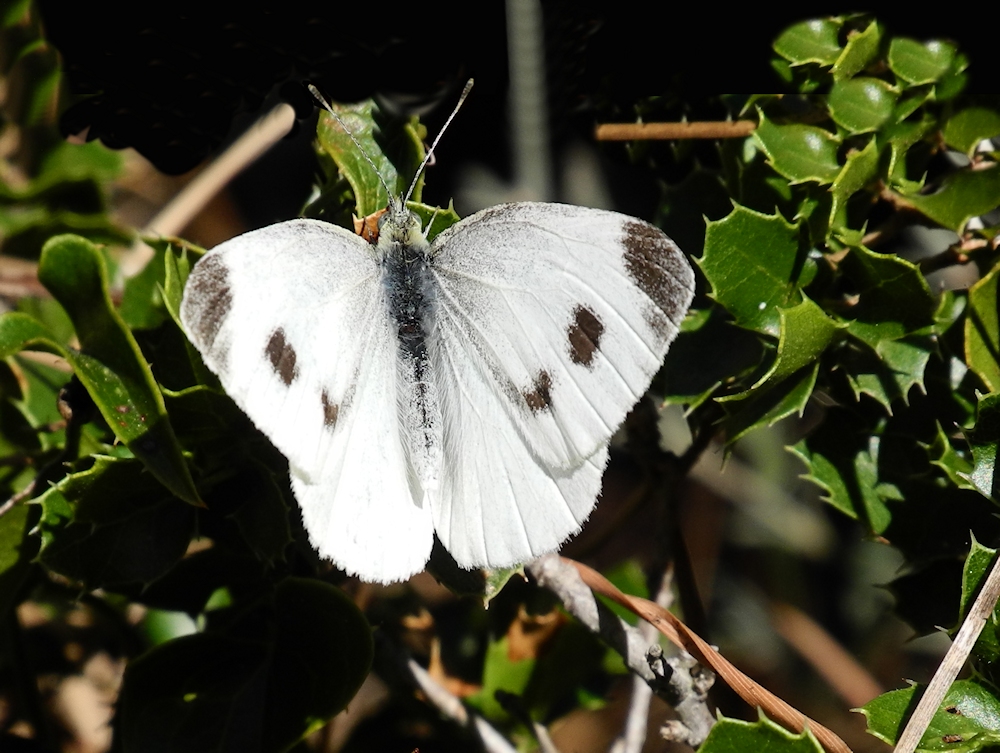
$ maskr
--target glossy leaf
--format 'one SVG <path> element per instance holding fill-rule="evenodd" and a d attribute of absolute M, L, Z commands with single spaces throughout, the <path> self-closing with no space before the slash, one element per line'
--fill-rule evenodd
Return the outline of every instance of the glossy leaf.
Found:
<path fill-rule="evenodd" d="M 836 234 L 842 234 L 847 222 L 844 212 L 847 202 L 855 193 L 874 181 L 878 177 L 879 155 L 876 141 L 873 137 L 864 148 L 849 153 L 844 165 L 830 189 L 833 196 L 830 219 L 831 230 Z"/>
<path fill-rule="evenodd" d="M 957 112 L 950 117 L 946 123 L 942 133 L 946 143 L 955 149 L 971 157 L 979 143 L 983 140 L 1000 136 L 1000 114 L 997 110 L 983 107 L 968 107 Z"/>
<path fill-rule="evenodd" d="M 765 751 L 769 753 L 823 753 L 824 749 L 810 731 L 806 730 L 801 733 L 794 733 L 769 720 L 761 713 L 759 721 L 754 723 L 723 717 L 719 719 L 710 731 L 708 737 L 698 749 L 699 753 L 736 753 L 744 751 Z"/>
<path fill-rule="evenodd" d="M 35 318 L 26 314 L 18 312 L 10 312 L 0 316 L 0 358 L 7 358 L 23 350 L 37 350 L 67 357 L 69 353 L 63 346 L 59 344 L 51 331 Z"/>
<path fill-rule="evenodd" d="M 964 753 L 992 748 L 1000 743 L 1000 701 L 984 685 L 971 680 L 957 680 L 950 688 L 916 749 L 920 753 L 935 751 L 960 751 Z M 869 733 L 891 745 L 895 744 L 923 686 L 912 686 L 883 694 L 859 709 L 866 717 Z"/>
<path fill-rule="evenodd" d="M 911 39 L 896 37 L 890 43 L 887 60 L 890 68 L 898 77 L 912 85 L 928 84 L 933 83 L 943 77 L 955 59 L 956 49 L 951 43 L 934 40 L 922 43 Z"/>
<path fill-rule="evenodd" d="M 829 92 L 827 103 L 831 116 L 837 124 L 853 133 L 863 133 L 877 130 L 893 117 L 897 94 L 889 84 L 879 79 L 867 77 L 856 77 L 837 81 Z"/>
<path fill-rule="evenodd" d="M 774 170 L 795 184 L 805 182 L 832 183 L 841 170 L 837 157 L 839 139 L 833 134 L 815 126 L 798 124 L 778 125 L 767 119 L 764 113 L 759 112 L 760 122 L 753 135 Z"/>
<path fill-rule="evenodd" d="M 995 165 L 981 169 L 962 169 L 949 174 L 943 181 L 939 189 L 933 193 L 905 196 L 906 200 L 928 217 L 942 226 L 960 234 L 964 231 L 966 224 L 971 218 L 988 213 L 1000 206 L 1000 166 Z"/>
<path fill-rule="evenodd" d="M 771 389 L 724 398 L 718 398 L 730 415 L 723 423 L 727 443 L 731 444 L 755 429 L 771 426 L 782 419 L 792 415 L 801 416 L 815 387 L 820 363 L 816 362 L 805 367 L 787 377 Z"/>
<path fill-rule="evenodd" d="M 790 308 L 779 308 L 780 326 L 780 334 L 776 357 L 773 365 L 763 377 L 751 389 L 759 389 L 770 383 L 774 384 L 805 367 L 813 364 L 833 341 L 843 326 L 829 317 L 821 308 L 808 298 L 803 297 L 802 303 Z"/>
<path fill-rule="evenodd" d="M 739 325 L 776 337 L 780 335 L 779 307 L 795 306 L 802 298 L 795 284 L 802 266 L 796 226 L 788 224 L 779 214 L 764 215 L 736 204 L 731 213 L 721 220 L 708 223 L 704 254 L 698 263 L 712 287 L 712 297 L 728 310 Z"/>
<path fill-rule="evenodd" d="M 916 335 L 898 339 L 878 339 L 873 348 L 869 343 L 859 344 L 848 351 L 842 362 L 856 399 L 865 394 L 876 399 L 891 414 L 893 410 L 893 403 L 898 400 L 906 403 L 911 389 L 916 386 L 923 390 L 925 371 L 931 354 L 935 349 L 935 342 L 928 336 Z"/>
<path fill-rule="evenodd" d="M 967 365 L 983 382 L 991 393 L 1000 391 L 1000 316 L 998 312 L 1000 264 L 992 269 L 969 289 L 967 315 L 965 319 L 965 356 Z"/>
<path fill-rule="evenodd" d="M 850 31 L 847 42 L 832 69 L 833 76 L 836 81 L 847 79 L 866 68 L 875 59 L 878 54 L 882 33 L 881 29 L 876 21 L 872 21 L 863 31 Z"/>
<path fill-rule="evenodd" d="M 66 355 L 77 376 L 87 389 L 112 431 L 172 493 L 192 504 L 200 504 L 197 492 L 166 414 L 162 396 L 149 368 L 133 336 L 111 304 L 103 259 L 97 249 L 86 240 L 73 236 L 60 236 L 49 241 L 43 250 L 38 272 L 40 280 L 63 306 L 73 321 L 80 344 L 80 352 Z"/>
<path fill-rule="evenodd" d="M 789 27 L 780 34 L 773 44 L 773 49 L 794 65 L 801 65 L 807 63 L 817 63 L 823 65 L 832 65 L 842 53 L 838 37 L 841 26 L 840 20 L 835 18 L 825 18 L 800 22 Z"/>
<path fill-rule="evenodd" d="M 354 105 L 333 105 L 340 118 L 375 164 L 375 172 L 339 123 L 327 112 L 321 113 L 317 129 L 317 140 L 322 153 L 332 159 L 341 175 L 350 185 L 356 205 L 355 214 L 362 218 L 388 207 L 389 198 L 378 176 L 387 183 L 396 198 L 406 193 L 424 153 L 416 119 L 405 123 L 383 116 L 371 100 Z M 410 199 L 419 203 L 422 183 L 422 177 Z"/>
<path fill-rule="evenodd" d="M 997 451 L 1000 440 L 1000 393 L 992 393 L 979 396 L 975 427 L 966 434 L 973 454 L 973 469 L 966 477 L 982 495 L 994 500 L 1000 500 L 1000 478 L 998 478 Z"/>
<path fill-rule="evenodd" d="M 963 568 L 960 613 L 963 619 L 974 601 L 996 558 L 997 550 L 983 546 L 973 537 L 971 547 Z M 1000 639 L 997 634 L 998 616 L 997 607 L 995 603 L 992 611 L 975 643 L 971 656 L 978 661 L 993 664 L 1000 660 Z M 1000 732 L 1000 719 L 996 728 Z"/>

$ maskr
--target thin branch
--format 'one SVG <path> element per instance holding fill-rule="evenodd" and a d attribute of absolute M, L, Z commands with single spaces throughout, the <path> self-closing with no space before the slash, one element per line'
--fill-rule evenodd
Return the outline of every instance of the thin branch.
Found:
<path fill-rule="evenodd" d="M 583 582 L 596 592 L 612 600 L 648 621 L 677 646 L 686 650 L 703 665 L 712 669 L 742 698 L 752 706 L 758 706 L 771 717 L 793 731 L 800 732 L 808 728 L 830 753 L 851 753 L 850 749 L 842 739 L 826 727 L 811 719 L 774 694 L 748 677 L 674 615 L 648 600 L 624 594 L 598 572 L 578 562 L 560 558 L 564 562 L 573 566 L 578 571 Z M 677 707 L 678 717 L 682 710 Z"/>
<path fill-rule="evenodd" d="M 701 668 L 691 671 L 691 666 L 678 657 L 652 663 L 646 658 L 649 644 L 638 630 L 625 623 L 599 601 L 570 562 L 553 554 L 538 558 L 527 566 L 526 570 L 539 584 L 556 594 L 569 612 L 622 656 L 629 669 L 642 678 L 675 709 L 683 730 L 679 730 L 687 744 L 697 747 L 706 737 L 715 720 L 706 702 L 707 691 L 712 682 L 706 680 L 707 672 Z"/>
<path fill-rule="evenodd" d="M 1000 595 L 1000 557 L 996 557 L 981 589 L 941 663 L 927 687 L 896 744 L 894 753 L 913 753 L 924 734 L 934 715 L 967 659 L 987 620 L 991 615 Z"/>
<path fill-rule="evenodd" d="M 617 123 L 601 124 L 595 127 L 595 139 L 599 141 L 623 141 L 745 138 L 755 131 L 756 122 L 748 120 L 735 121 L 703 121 L 656 123 Z"/>

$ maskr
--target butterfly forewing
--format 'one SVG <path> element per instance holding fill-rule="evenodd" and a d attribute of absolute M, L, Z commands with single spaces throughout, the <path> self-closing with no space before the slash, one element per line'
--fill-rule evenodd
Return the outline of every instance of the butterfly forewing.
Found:
<path fill-rule="evenodd" d="M 185 291 L 180 314 L 189 336 L 233 400 L 289 460 L 293 485 L 310 538 L 322 554 L 369 580 L 397 580 L 422 569 L 433 543 L 430 512 L 414 504 L 409 491 L 395 399 L 397 358 L 395 336 L 387 319 L 381 269 L 369 244 L 342 228 L 311 220 L 295 220 L 244 234 L 215 248 L 194 267 Z"/>
<path fill-rule="evenodd" d="M 475 214 L 441 234 L 432 245 L 432 265 L 438 285 L 435 330 L 435 345 L 465 367 L 454 372 L 457 380 L 474 368 L 486 387 L 474 391 L 459 383 L 454 388 L 460 399 L 496 400 L 536 461 L 551 471 L 576 469 L 603 447 L 650 383 L 676 333 L 693 296 L 693 274 L 682 254 L 660 230 L 639 220 L 608 211 L 553 204 L 523 203 L 498 206 Z"/>

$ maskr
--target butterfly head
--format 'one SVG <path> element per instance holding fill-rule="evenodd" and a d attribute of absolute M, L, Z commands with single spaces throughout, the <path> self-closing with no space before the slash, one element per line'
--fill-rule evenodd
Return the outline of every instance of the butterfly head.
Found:
<path fill-rule="evenodd" d="M 379 244 L 386 243 L 393 243 L 405 245 L 419 245 L 425 241 L 423 234 L 419 217 L 407 207 L 404 197 L 395 197 L 390 199 L 389 205 L 386 212 L 378 218 L 379 236 Z"/>

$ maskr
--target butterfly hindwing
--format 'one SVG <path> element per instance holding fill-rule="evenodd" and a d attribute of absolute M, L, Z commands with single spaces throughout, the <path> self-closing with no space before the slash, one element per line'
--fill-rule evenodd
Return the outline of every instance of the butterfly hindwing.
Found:
<path fill-rule="evenodd" d="M 394 580 L 420 570 L 426 561 L 433 540 L 430 512 L 414 504 L 408 486 L 395 403 L 396 342 L 385 313 L 381 272 L 369 244 L 342 228 L 312 220 L 295 220 L 253 231 L 218 246 L 196 264 L 186 287 L 180 315 L 189 336 L 233 400 L 289 460 L 293 485 L 310 538 L 323 555 L 370 580 Z"/>
<path fill-rule="evenodd" d="M 577 469 L 605 444 L 649 385 L 679 327 L 694 293 L 693 273 L 682 253 L 660 230 L 640 220 L 607 211 L 556 204 L 520 203 L 496 206 L 473 215 L 438 236 L 432 245 L 432 266 L 437 283 L 436 342 L 458 362 L 466 362 L 483 377 L 486 388 L 473 392 L 459 384 L 454 387 L 466 400 L 485 399 L 499 401 L 537 462 L 553 472 Z"/>

